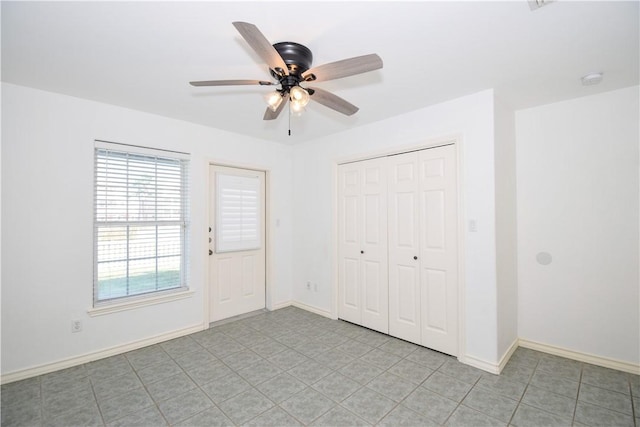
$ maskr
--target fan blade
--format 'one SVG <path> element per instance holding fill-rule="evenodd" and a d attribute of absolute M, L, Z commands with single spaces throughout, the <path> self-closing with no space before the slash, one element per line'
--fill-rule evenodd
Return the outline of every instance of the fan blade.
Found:
<path fill-rule="evenodd" d="M 370 54 L 329 63 L 312 68 L 302 74 L 303 79 L 310 81 L 323 81 L 337 79 L 367 72 L 382 68 L 383 64 L 382 59 L 376 54 Z"/>
<path fill-rule="evenodd" d="M 311 99 L 325 106 L 348 116 L 355 114 L 359 109 L 359 108 L 345 100 L 339 97 L 328 91 L 317 88 L 308 88 L 314 91 L 313 95 L 311 95 Z"/>
<path fill-rule="evenodd" d="M 244 22 L 233 22 L 234 26 L 249 45 L 262 59 L 272 70 L 281 69 L 284 74 L 288 75 L 288 69 L 283 59 L 277 51 L 255 25 Z"/>
<path fill-rule="evenodd" d="M 263 120 L 272 120 L 276 119 L 284 108 L 287 103 L 287 99 L 283 99 L 275 111 L 268 107 L 267 108 L 263 117 Z"/>
<path fill-rule="evenodd" d="M 273 83 L 267 81 L 253 80 L 214 80 L 210 81 L 198 81 L 188 82 L 193 86 L 218 86 L 241 85 L 273 85 Z"/>

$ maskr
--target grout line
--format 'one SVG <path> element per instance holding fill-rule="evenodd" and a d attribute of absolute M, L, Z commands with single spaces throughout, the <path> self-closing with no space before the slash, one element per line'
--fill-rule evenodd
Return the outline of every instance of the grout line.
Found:
<path fill-rule="evenodd" d="M 531 384 L 531 382 L 540 362 L 540 359 L 538 359 L 535 364 L 532 371 L 527 380 L 527 382 L 523 391 L 522 395 L 521 395 L 515 408 L 507 425 L 511 425 L 515 416 L 515 415 L 523 402 L 522 401 L 527 392 L 529 387 Z"/>
<path fill-rule="evenodd" d="M 314 422 L 328 413 L 335 409 L 342 409 L 357 417 L 362 418 L 350 409 L 343 406 L 343 402 L 365 388 L 376 391 L 367 387 L 375 380 L 385 374 L 396 375 L 389 370 L 403 361 L 417 363 L 407 359 L 421 347 L 416 347 L 406 354 L 397 354 L 381 347 L 397 338 L 390 337 L 376 344 L 376 339 L 372 338 L 368 341 L 370 333 L 379 333 L 356 325 L 352 326 L 361 329 L 358 333 L 353 333 L 351 328 L 337 329 L 336 325 L 340 326 L 349 324 L 343 321 L 325 320 L 319 322 L 316 315 L 305 315 L 302 309 L 285 309 L 274 312 L 267 312 L 264 319 L 274 324 L 261 329 L 256 329 L 250 322 L 250 317 L 235 320 L 224 324 L 230 326 L 218 325 L 207 330 L 196 334 L 209 333 L 220 334 L 241 346 L 241 350 L 226 354 L 224 358 L 231 358 L 241 351 L 250 351 L 256 354 L 263 360 L 272 363 L 269 358 L 277 355 L 286 351 L 294 351 L 319 364 L 330 371 L 330 375 L 335 373 L 345 375 L 339 370 L 354 362 L 366 363 L 381 369 L 381 372 L 361 383 L 347 376 L 351 380 L 357 383 L 356 389 L 338 402 L 312 386 L 328 376 L 317 379 L 310 384 L 303 382 L 305 386 L 304 390 L 313 390 L 319 393 L 331 401 L 331 407 L 318 416 L 314 418 Z M 167 355 L 171 361 L 179 366 L 181 373 L 194 383 L 195 387 L 184 394 L 197 390 L 205 395 L 209 402 L 231 421 L 231 418 L 213 400 L 202 387 L 210 382 L 201 385 L 195 381 L 187 371 L 177 361 L 181 356 L 199 351 L 204 351 L 211 355 L 224 366 L 228 367 L 231 372 L 212 379 L 212 383 L 228 375 L 239 375 L 238 372 L 256 364 L 252 363 L 237 370 L 232 368 L 219 357 L 192 337 L 195 345 L 193 349 L 174 357 L 160 344 L 155 345 Z M 417 384 L 402 377 L 403 381 L 412 386 L 411 390 L 408 394 L 398 401 L 391 399 L 394 403 L 389 410 L 385 412 L 377 422 L 379 423 L 400 407 L 412 393 L 422 387 L 440 396 L 446 397 L 425 387 L 425 383 L 432 377 L 435 372 L 460 381 L 459 377 L 440 371 L 450 360 L 446 358 L 434 369 L 421 363 L 417 364 L 421 370 L 428 370 L 429 374 Z M 252 390 L 257 392 L 274 405 L 249 420 L 250 421 L 273 409 L 278 408 L 297 421 L 297 417 L 287 411 L 277 403 L 259 390 L 258 386 L 280 375 L 286 374 L 294 376 L 288 372 L 306 362 L 302 362 L 286 369 L 276 365 L 281 372 L 257 384 L 249 383 L 249 388 L 238 393 L 231 397 L 220 402 L 221 404 L 241 394 Z M 256 343 L 241 339 L 254 333 L 283 346 L 281 350 L 267 357 L 255 352 Z M 535 352 L 543 355 L 530 360 L 534 363 L 531 373 L 526 380 L 525 387 L 509 420 L 508 424 L 512 423 L 518 410 L 523 403 L 523 399 L 530 387 L 534 375 L 539 372 L 549 375 L 554 373 L 539 369 L 545 353 Z M 315 356 L 333 350 L 338 351 L 346 355 L 353 360 L 335 369 L 319 362 Z M 293 324 L 302 329 L 296 332 L 308 337 L 313 334 L 312 338 L 288 345 L 278 339 L 287 336 L 280 333 L 277 337 L 272 336 L 274 328 L 285 328 L 288 332 Z M 384 352 L 400 358 L 389 367 L 384 368 L 361 359 L 375 350 Z M 479 377 L 471 386 L 445 420 L 446 424 L 454 414 L 473 390 L 483 390 L 478 385 L 483 376 Z M 634 399 L 635 395 L 631 386 L 631 377 L 627 376 L 627 381 L 632 410 L 633 425 L 639 427 L 636 417 L 638 412 Z M 578 382 L 578 388 L 572 415 L 572 423 L 576 422 L 577 405 L 582 385 L 585 364 L 581 364 Z M 350 343 L 355 346 L 367 346 L 368 350 L 358 356 L 344 351 L 338 348 L 346 343 Z M 43 388 L 42 376 L 38 376 L 38 385 L 40 392 L 40 424 L 44 423 L 45 394 Z M 93 398 L 101 417 L 102 423 L 106 424 L 97 398 L 93 377 L 86 372 L 92 389 Z M 308 356 L 309 352 L 313 347 L 307 348 L 305 353 L 300 352 L 297 348 L 303 348 L 307 345 L 316 342 L 324 343 L 324 348 L 315 352 L 313 356 Z M 149 390 L 127 356 L 123 354 L 125 360 L 147 394 L 151 397 Z M 119 419 L 139 412 L 148 408 L 155 407 L 163 419 L 168 424 L 166 417 L 152 397 L 153 405 L 125 415 Z M 429 420 L 434 420 L 418 411 L 405 407 L 409 411 Z M 520 381 L 499 375 L 500 378 L 522 384 Z M 187 419 L 195 416 L 211 408 L 210 407 L 189 416 Z M 495 418 L 482 411 L 476 410 L 485 416 Z M 290 395 L 287 399 L 294 397 L 301 392 L 297 392 Z M 143 366 L 141 370 L 158 364 L 153 363 L 148 366 Z M 263 322 L 253 322 L 254 325 L 262 325 Z M 341 337 L 328 337 L 332 333 Z M 167 400 L 173 399 L 179 396 L 170 396 Z M 322 341 L 321 337 L 327 337 L 326 341 Z M 555 391 L 544 389 L 551 393 Z M 216 326 L 223 326 L 219 330 Z M 240 341 L 248 343 L 243 345 Z M 547 413 L 544 409 L 537 408 Z M 458 362 L 452 359 L 454 364 Z M 206 366 L 201 363 L 199 366 Z"/>
<path fill-rule="evenodd" d="M 578 384 L 578 389 L 576 395 L 576 403 L 574 407 L 572 418 L 572 425 L 576 423 L 575 418 L 576 416 L 580 393 L 582 385 L 583 372 L 584 366 L 585 365 L 581 364 L 579 379 Z"/>
<path fill-rule="evenodd" d="M 38 421 L 42 424 L 44 423 L 44 419 L 45 415 L 44 410 L 45 405 L 44 402 L 44 393 L 42 381 L 42 375 L 38 377 L 39 386 L 40 392 L 40 409 L 39 407 L 40 416 Z"/>
<path fill-rule="evenodd" d="M 101 418 L 103 425 L 107 424 L 104 418 L 101 407 L 99 405 L 92 378 L 88 371 L 87 374 L 91 388 L 91 389 L 95 403 Z M 86 364 L 81 366 L 86 368 Z"/>

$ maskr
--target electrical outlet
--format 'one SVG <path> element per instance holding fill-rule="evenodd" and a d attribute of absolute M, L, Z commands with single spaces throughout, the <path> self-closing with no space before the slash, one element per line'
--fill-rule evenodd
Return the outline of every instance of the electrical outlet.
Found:
<path fill-rule="evenodd" d="M 71 331 L 72 333 L 76 333 L 82 331 L 82 324 L 81 320 L 72 320 Z"/>
<path fill-rule="evenodd" d="M 311 290 L 311 281 L 307 281 L 306 286 L 307 290 Z"/>

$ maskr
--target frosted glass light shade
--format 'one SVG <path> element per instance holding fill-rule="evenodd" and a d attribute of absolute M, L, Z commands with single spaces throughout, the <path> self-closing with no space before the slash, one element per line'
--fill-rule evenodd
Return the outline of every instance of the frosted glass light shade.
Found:
<path fill-rule="evenodd" d="M 267 104 L 270 109 L 275 112 L 282 102 L 283 101 L 283 97 L 281 93 L 277 91 L 275 91 L 267 94 L 265 97 Z"/>
<path fill-rule="evenodd" d="M 300 103 L 301 107 L 305 107 L 309 103 L 310 97 L 308 92 L 302 88 L 298 86 L 294 86 L 290 91 L 290 96 L 292 103 L 292 109 L 293 107 L 293 103 Z"/>

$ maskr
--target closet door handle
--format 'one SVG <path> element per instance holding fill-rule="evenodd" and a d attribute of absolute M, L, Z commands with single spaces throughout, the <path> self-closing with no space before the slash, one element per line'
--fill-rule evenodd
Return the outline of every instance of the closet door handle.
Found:
<path fill-rule="evenodd" d="M 360 253 L 363 254 L 364 254 L 364 250 L 361 250 Z"/>
<path fill-rule="evenodd" d="M 416 260 L 419 258 L 416 256 L 414 256 L 413 259 Z"/>

